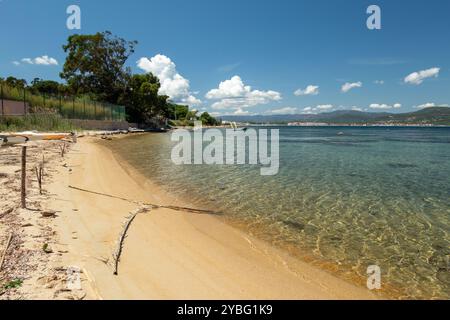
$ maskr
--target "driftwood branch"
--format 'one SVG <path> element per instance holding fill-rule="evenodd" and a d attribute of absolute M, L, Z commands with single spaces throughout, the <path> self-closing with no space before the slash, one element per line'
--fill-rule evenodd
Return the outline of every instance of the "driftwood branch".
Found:
<path fill-rule="evenodd" d="M 3 265 L 6 255 L 8 249 L 12 240 L 13 236 L 13 235 L 11 232 L 7 240 L 4 251 L 3 252 L 0 261 L 0 272 L 2 269 Z"/>
<path fill-rule="evenodd" d="M 63 159 L 66 152 L 66 142 L 64 142 L 61 146 L 60 144 L 61 156 Z"/>
<path fill-rule="evenodd" d="M 182 211 L 200 214 L 212 214 L 219 215 L 222 213 L 220 212 L 208 210 L 200 209 L 185 207 L 170 205 L 164 205 L 154 204 L 146 202 L 141 202 L 113 195 L 98 192 L 80 188 L 73 186 L 69 185 L 68 187 L 75 190 L 81 191 L 98 195 L 107 197 L 121 200 L 136 204 L 141 204 L 153 207 L 154 208 L 164 208 L 178 211 Z"/>
<path fill-rule="evenodd" d="M 35 172 L 39 188 L 39 192 L 42 196 L 42 183 L 43 173 L 43 169 L 42 165 L 40 165 L 35 167 Z"/>
<path fill-rule="evenodd" d="M 118 267 L 121 255 L 123 248 L 124 241 L 127 233 L 131 225 L 131 224 L 138 214 L 150 211 L 153 208 L 150 206 L 146 206 L 144 205 L 132 212 L 125 222 L 124 227 L 118 241 L 117 247 L 113 255 L 114 265 L 114 275 L 118 275 Z"/>

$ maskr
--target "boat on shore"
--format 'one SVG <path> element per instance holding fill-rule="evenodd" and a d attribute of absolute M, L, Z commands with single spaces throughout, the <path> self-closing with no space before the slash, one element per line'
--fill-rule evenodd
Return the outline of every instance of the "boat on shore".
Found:
<path fill-rule="evenodd" d="M 74 134 L 70 133 L 42 133 L 34 131 L 25 131 L 27 132 L 10 133 L 0 134 L 0 141 L 1 145 L 8 144 L 18 144 L 25 143 L 29 141 L 40 141 L 47 140 L 45 141 L 56 140 L 61 140 L 67 138 L 69 138 Z"/>

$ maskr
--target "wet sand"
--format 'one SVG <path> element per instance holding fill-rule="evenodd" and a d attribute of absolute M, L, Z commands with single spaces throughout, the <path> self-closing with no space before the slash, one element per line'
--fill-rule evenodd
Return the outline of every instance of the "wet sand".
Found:
<path fill-rule="evenodd" d="M 56 228 L 60 241 L 67 249 L 68 253 L 63 255 L 63 265 L 81 267 L 83 288 L 87 293 L 86 299 L 373 299 L 377 297 L 364 288 L 358 287 L 317 268 L 290 257 L 285 253 L 226 224 L 213 215 L 158 208 L 137 216 L 127 233 L 117 275 L 113 275 L 112 254 L 117 246 L 117 241 L 129 214 L 138 208 L 138 204 L 120 199 L 69 188 L 69 185 L 87 190 L 137 201 L 163 205 L 184 205 L 179 200 L 172 197 L 118 158 L 104 145 L 98 143 L 98 138 L 86 137 L 79 140 L 67 157 L 68 170 L 63 169 L 49 188 L 55 196 L 50 205 L 61 211 L 56 219 Z"/>

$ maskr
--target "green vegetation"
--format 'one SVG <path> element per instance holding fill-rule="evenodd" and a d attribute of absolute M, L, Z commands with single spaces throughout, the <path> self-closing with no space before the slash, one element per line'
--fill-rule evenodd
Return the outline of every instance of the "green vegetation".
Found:
<path fill-rule="evenodd" d="M 450 107 L 431 107 L 413 112 L 404 113 L 370 112 L 366 112 L 347 110 L 342 110 L 331 112 L 315 114 L 279 115 L 264 115 L 242 116 L 223 116 L 224 120 L 253 123 L 257 123 L 286 124 L 291 122 L 308 123 L 320 123 L 340 125 L 348 125 L 350 124 L 361 125 L 443 125 L 450 126 Z"/>
<path fill-rule="evenodd" d="M 61 73 L 60 74 L 61 78 L 65 80 L 72 93 L 77 94 L 93 94 L 101 100 L 112 103 L 116 103 L 125 92 L 130 88 L 128 85 L 130 80 L 131 72 L 129 68 L 125 68 L 125 64 L 129 56 L 134 53 L 134 48 L 138 43 L 135 41 L 128 41 L 113 35 L 108 31 L 89 35 L 85 35 L 75 34 L 68 37 L 67 44 L 63 46 L 64 51 L 68 54 Z"/>
<path fill-rule="evenodd" d="M 207 112 L 205 112 L 200 115 L 199 120 L 202 121 L 202 124 L 208 126 L 213 126 L 220 125 L 221 123 L 220 121 L 213 117 Z"/>
<path fill-rule="evenodd" d="M 10 289 L 17 288 L 21 287 L 23 283 L 23 280 L 21 279 L 15 279 L 5 284 L 3 287 L 6 290 Z"/>
<path fill-rule="evenodd" d="M 169 96 L 159 95 L 160 83 L 157 77 L 151 74 L 132 74 L 130 68 L 124 67 L 128 59 L 134 52 L 137 41 L 128 41 L 113 35 L 108 31 L 89 35 L 74 34 L 70 36 L 63 48 L 67 55 L 60 77 L 67 82 L 63 84 L 54 81 L 35 78 L 28 87 L 26 80 L 9 77 L 4 80 L 0 78 L 0 83 L 3 88 L 3 98 L 12 100 L 28 102 L 31 114 L 53 115 L 52 123 L 58 125 L 53 130 L 67 125 L 61 118 L 109 120 L 125 120 L 136 123 L 161 126 L 169 119 L 174 119 L 176 124 L 191 125 L 193 120 L 200 120 L 206 125 L 215 125 L 220 123 L 206 112 L 197 117 L 197 112 L 190 112 L 188 107 L 175 104 L 169 101 Z M 31 123 L 41 124 L 42 119 L 37 116 L 20 120 L 2 119 L 0 123 L 0 130 L 15 130 L 20 128 L 25 129 Z M 42 129 L 41 125 L 29 129 Z M 63 116 L 57 119 L 56 114 Z"/>
<path fill-rule="evenodd" d="M 176 106 L 176 115 L 175 120 L 171 121 L 171 124 L 175 126 L 194 126 L 194 121 L 201 121 L 203 126 L 216 126 L 221 124 L 221 121 L 213 117 L 206 112 L 202 113 L 199 117 L 197 110 L 191 110 L 190 112 L 187 106 Z"/>
<path fill-rule="evenodd" d="M 24 131 L 29 130 L 50 131 L 54 131 L 67 132 L 76 130 L 77 128 L 67 119 L 62 118 L 59 114 L 29 114 L 24 116 L 10 116 L 0 117 L 0 131 L 6 132 L 7 131 Z"/>

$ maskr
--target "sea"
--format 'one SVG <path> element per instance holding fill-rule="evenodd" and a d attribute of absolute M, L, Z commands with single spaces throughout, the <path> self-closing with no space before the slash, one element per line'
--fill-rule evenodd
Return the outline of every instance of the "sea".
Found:
<path fill-rule="evenodd" d="M 387 296 L 403 299 L 450 299 L 450 127 L 310 127 L 280 126 L 263 129 L 279 129 L 279 172 L 272 176 L 261 176 L 260 165 L 175 165 L 171 159 L 171 150 L 178 143 L 171 141 L 171 132 L 139 135 L 108 142 L 113 150 L 141 173 L 169 192 L 197 207 L 213 209 L 221 213 L 220 218 L 284 250 L 290 254 L 362 286 L 366 285 L 368 266 L 378 266 L 381 273 L 381 292 Z"/>

